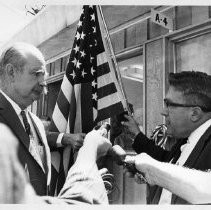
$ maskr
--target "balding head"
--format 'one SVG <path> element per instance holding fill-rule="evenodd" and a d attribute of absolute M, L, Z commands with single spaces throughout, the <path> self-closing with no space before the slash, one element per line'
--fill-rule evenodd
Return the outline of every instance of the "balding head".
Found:
<path fill-rule="evenodd" d="M 29 106 L 33 101 L 38 99 L 43 90 L 45 90 L 46 82 L 45 83 L 46 76 L 46 72 L 45 61 L 43 56 L 41 52 L 37 48 L 30 44 L 19 42 L 15 43 L 7 49 L 5 50 L 0 59 L 0 86 L 1 90 L 5 93 L 22 108 Z"/>
<path fill-rule="evenodd" d="M 5 67 L 9 64 L 11 64 L 19 70 L 22 71 L 23 67 L 24 66 L 26 62 L 27 56 L 29 53 L 34 55 L 39 59 L 44 61 L 44 58 L 41 52 L 34 46 L 30 44 L 21 42 L 16 42 L 8 48 L 3 52 L 0 58 L 0 77 L 4 77 L 5 71 Z"/>

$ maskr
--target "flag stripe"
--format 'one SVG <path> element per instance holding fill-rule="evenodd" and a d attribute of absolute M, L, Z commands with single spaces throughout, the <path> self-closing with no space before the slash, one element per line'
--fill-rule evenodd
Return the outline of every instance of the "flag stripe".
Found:
<path fill-rule="evenodd" d="M 112 63 L 107 46 L 104 41 L 104 36 L 101 35 L 96 6 L 84 6 L 77 28 L 70 57 L 63 80 L 57 102 L 52 116 L 51 131 L 56 130 L 62 132 L 78 133 L 83 132 L 87 133 L 93 128 L 96 122 L 103 120 L 120 113 L 124 110 L 121 101 L 121 92 L 118 88 L 115 74 Z M 59 174 L 64 174 L 64 170 L 67 172 L 71 164 L 68 164 L 71 157 L 70 148 L 64 148 L 63 157 L 63 167 L 59 167 Z M 58 179 L 62 178 L 60 175 Z"/>
<path fill-rule="evenodd" d="M 70 82 L 67 78 L 66 74 L 65 74 L 61 85 L 61 89 L 63 93 L 68 101 L 69 103 L 71 100 L 72 88 L 73 88 L 72 84 Z"/>
<path fill-rule="evenodd" d="M 122 104 L 123 103 L 120 102 L 116 103 L 112 105 L 108 106 L 110 107 L 106 106 L 104 106 L 106 107 L 99 110 L 98 111 L 98 116 L 96 120 L 97 121 L 99 121 L 109 118 L 109 116 L 113 116 L 116 115 L 116 110 L 122 110 Z"/>
<path fill-rule="evenodd" d="M 111 72 L 107 74 L 105 74 L 97 78 L 98 88 L 100 88 L 112 82 Z"/>
<path fill-rule="evenodd" d="M 63 91 L 60 91 L 57 101 L 57 104 L 55 104 L 59 107 L 58 108 L 62 114 L 66 121 L 68 121 L 68 115 L 70 107 L 70 104 L 67 99 L 63 93 Z M 58 117 L 57 119 L 59 119 Z"/>
<path fill-rule="evenodd" d="M 97 76 L 99 77 L 110 72 L 110 70 L 108 62 L 107 62 L 105 63 L 104 63 L 99 66 L 97 66 Z"/>
<path fill-rule="evenodd" d="M 98 110 L 105 108 L 107 105 L 109 108 L 111 104 L 112 105 L 121 101 L 119 100 L 118 96 L 118 93 L 114 93 L 112 94 L 111 94 L 98 100 Z M 116 114 L 118 111 L 120 110 L 116 110 Z M 108 105 L 109 102 L 109 106 Z"/>
<path fill-rule="evenodd" d="M 75 112 L 70 115 L 69 114 L 69 118 L 73 117 L 71 116 L 74 115 L 75 117 L 75 122 L 71 119 L 70 119 L 70 123 L 72 121 L 72 125 L 70 124 L 70 131 L 71 133 L 75 132 L 73 133 L 78 133 L 82 132 L 81 117 L 81 84 L 76 84 L 75 86 L 74 84 L 75 100 L 75 110 L 71 110 L 70 113 L 71 114 L 71 112 Z"/>
<path fill-rule="evenodd" d="M 97 55 L 97 65 L 99 66 L 107 62 L 107 56 L 105 52 L 105 51 Z"/>
<path fill-rule="evenodd" d="M 54 131 L 55 132 L 59 132 L 59 131 L 53 120 L 52 119 L 50 126 L 50 130 Z"/>
<path fill-rule="evenodd" d="M 58 106 L 58 104 L 56 103 L 52 117 L 55 125 L 59 131 L 60 132 L 64 132 L 66 131 L 67 121 L 63 114 Z"/>
<path fill-rule="evenodd" d="M 84 83 L 83 85 L 82 83 L 81 94 L 81 113 L 82 118 L 81 120 L 83 133 L 84 132 L 86 133 L 93 129 L 93 118 L 92 107 L 90 105 L 92 102 L 92 88 L 90 84 L 91 83 Z"/>
<path fill-rule="evenodd" d="M 69 110 L 68 117 L 68 124 L 66 128 L 66 132 L 69 133 L 73 133 L 74 131 L 75 122 L 76 116 L 76 112 L 77 108 L 76 101 L 75 91 L 72 87 L 72 92 L 71 96 L 72 96 L 71 98 Z"/>
<path fill-rule="evenodd" d="M 117 92 L 116 87 L 114 83 L 109 83 L 111 84 L 108 84 L 100 88 L 98 88 L 97 92 L 98 100 L 109 95 L 114 93 Z"/>

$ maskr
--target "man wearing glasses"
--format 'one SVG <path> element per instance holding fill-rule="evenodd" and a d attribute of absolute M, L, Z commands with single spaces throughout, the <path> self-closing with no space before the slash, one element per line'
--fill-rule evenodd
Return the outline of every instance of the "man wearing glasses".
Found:
<path fill-rule="evenodd" d="M 136 152 L 141 154 L 134 157 L 126 157 L 125 161 L 131 164 L 135 164 L 136 169 L 141 172 L 147 182 L 152 185 L 156 185 L 150 191 L 148 198 L 148 203 L 153 204 L 176 204 L 199 203 L 211 203 L 211 190 L 207 191 L 209 184 L 205 185 L 207 178 L 210 182 L 211 173 L 209 171 L 211 168 L 211 76 L 201 72 L 187 72 L 170 73 L 169 78 L 169 89 L 164 100 L 164 107 L 162 113 L 165 118 L 167 129 L 167 135 L 178 139 L 176 143 L 170 151 L 166 151 L 158 146 L 157 146 L 142 133 L 140 131 L 134 119 L 130 116 L 124 116 L 127 120 L 124 124 L 135 136 L 133 147 Z M 200 177 L 207 177 L 201 181 Z"/>

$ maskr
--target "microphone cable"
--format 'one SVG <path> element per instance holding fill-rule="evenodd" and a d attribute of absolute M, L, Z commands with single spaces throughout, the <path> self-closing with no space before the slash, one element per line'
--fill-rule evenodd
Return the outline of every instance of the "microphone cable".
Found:
<path fill-rule="evenodd" d="M 109 199 L 109 202 L 113 201 L 118 200 L 120 194 L 120 190 L 118 186 L 117 185 L 116 181 L 113 174 L 109 173 L 106 173 L 102 175 L 101 176 L 103 180 L 106 191 L 108 196 L 112 194 L 114 191 L 118 191 L 117 192 L 118 197 L 114 200 L 115 199 Z"/>

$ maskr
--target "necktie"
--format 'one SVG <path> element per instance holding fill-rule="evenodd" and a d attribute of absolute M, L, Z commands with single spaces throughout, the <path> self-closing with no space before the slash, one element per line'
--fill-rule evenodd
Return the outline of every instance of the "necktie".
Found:
<path fill-rule="evenodd" d="M 30 135 L 30 124 L 28 122 L 25 111 L 23 109 L 21 112 L 21 116 L 22 116 L 25 129 L 27 134 Z"/>

